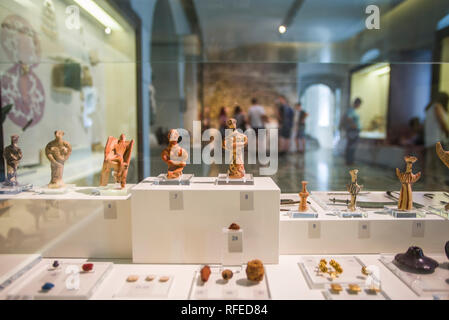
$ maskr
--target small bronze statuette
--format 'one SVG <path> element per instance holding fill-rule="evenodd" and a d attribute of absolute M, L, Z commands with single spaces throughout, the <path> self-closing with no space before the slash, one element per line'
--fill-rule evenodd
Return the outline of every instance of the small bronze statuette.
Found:
<path fill-rule="evenodd" d="M 45 153 L 51 164 L 51 180 L 48 187 L 54 189 L 64 187 L 63 176 L 64 163 L 71 156 L 72 148 L 69 142 L 63 140 L 64 132 L 58 129 L 55 133 L 55 139 L 48 143 L 45 149 Z"/>
<path fill-rule="evenodd" d="M 247 144 L 248 141 L 247 136 L 237 130 L 236 125 L 236 120 L 232 118 L 227 121 L 227 125 L 228 129 L 232 129 L 232 133 L 226 136 L 222 143 L 222 147 L 226 150 L 232 152 L 231 161 L 228 172 L 228 177 L 232 179 L 237 179 L 245 177 L 244 158 L 244 148 Z"/>
<path fill-rule="evenodd" d="M 22 152 L 18 145 L 19 135 L 11 135 L 11 144 L 4 149 L 3 155 L 5 159 L 6 163 L 6 178 L 4 184 L 6 186 L 16 186 L 19 184 L 17 180 L 17 171 L 19 163 L 23 156 Z"/>
<path fill-rule="evenodd" d="M 186 162 L 188 158 L 188 154 L 186 150 L 179 146 L 178 141 L 180 136 L 177 130 L 173 129 L 170 130 L 168 135 L 169 141 L 169 145 L 162 151 L 161 156 L 162 160 L 168 165 L 167 179 L 176 179 L 182 177 L 184 167 L 186 166 Z"/>
<path fill-rule="evenodd" d="M 396 168 L 396 174 L 399 179 L 401 183 L 401 187 L 400 196 L 398 203 L 398 209 L 402 211 L 410 211 L 413 207 L 412 188 L 412 184 L 418 181 L 421 175 L 421 171 L 413 175 L 412 170 L 413 163 L 417 161 L 417 158 L 413 156 L 405 156 L 404 159 L 406 163 L 406 169 L 402 174 L 398 168 Z"/>
<path fill-rule="evenodd" d="M 304 212 L 308 210 L 307 199 L 308 195 L 309 197 L 309 193 L 306 188 L 306 187 L 308 183 L 307 181 L 302 181 L 302 190 L 299 194 L 300 200 L 298 211 L 300 212 Z"/>
<path fill-rule="evenodd" d="M 347 185 L 347 189 L 351 196 L 351 199 L 349 204 L 348 205 L 348 209 L 351 211 L 355 211 L 356 209 L 357 200 L 357 196 L 360 192 L 363 186 L 358 185 L 357 181 L 358 169 L 354 169 L 349 171 L 349 173 L 351 176 L 351 183 Z"/>

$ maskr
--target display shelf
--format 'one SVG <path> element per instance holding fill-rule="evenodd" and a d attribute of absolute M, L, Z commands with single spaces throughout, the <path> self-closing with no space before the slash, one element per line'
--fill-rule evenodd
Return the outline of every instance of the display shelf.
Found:
<path fill-rule="evenodd" d="M 419 246 L 429 252 L 437 252 L 441 250 L 441 243 L 445 243 L 449 229 L 449 220 L 428 211 L 425 217 L 415 218 L 395 218 L 382 209 L 367 211 L 367 218 L 340 218 L 335 212 L 327 211 L 318 205 L 318 218 L 291 219 L 286 211 L 280 211 L 280 254 L 325 254 L 331 252 L 336 252 L 344 254 L 391 252 L 399 252 L 412 244 Z M 340 192 L 312 192 L 309 198 L 312 203 L 318 203 L 314 200 L 319 197 L 330 197 L 349 198 L 349 194 L 344 195 Z M 370 192 L 364 195 L 364 201 L 385 201 L 384 192 Z M 281 198 L 299 201 L 299 196 L 295 194 L 281 194 Z M 281 205 L 281 209 L 285 209 L 293 206 Z"/>
<path fill-rule="evenodd" d="M 266 300 L 271 299 L 270 292 L 266 276 L 259 282 L 255 282 L 247 280 L 244 267 L 228 268 L 233 271 L 233 277 L 226 281 L 222 279 L 221 272 L 224 268 L 216 267 L 211 267 L 211 273 L 207 282 L 202 282 L 199 270 L 195 274 L 192 282 L 192 286 L 190 294 L 190 299 L 195 300 L 218 300 L 235 300 L 239 299 L 250 300 Z"/>
<path fill-rule="evenodd" d="M 342 284 L 358 284 L 360 285 L 365 283 L 366 277 L 361 274 L 361 269 L 363 265 L 355 256 L 305 256 L 300 259 L 298 264 L 307 282 L 311 289 L 322 289 L 331 283 Z M 328 263 L 332 258 L 341 265 L 343 272 L 337 278 L 333 279 L 327 274 L 323 275 L 319 274 L 317 266 L 318 266 L 321 259 L 325 259 Z"/>
<path fill-rule="evenodd" d="M 83 272 L 81 268 L 83 263 L 76 260 L 61 260 L 59 267 L 53 269 L 52 264 L 53 260 L 45 259 L 39 265 L 36 270 L 32 270 L 32 274 L 26 282 L 7 293 L 7 299 L 12 300 L 22 299 L 49 300 L 85 300 L 90 299 L 92 295 L 98 288 L 112 267 L 112 263 L 108 262 L 100 262 L 94 263 L 94 267 L 92 271 L 87 272 Z M 67 283 L 76 277 L 79 277 L 79 285 L 75 284 L 73 288 Z M 41 288 L 46 283 L 51 283 L 55 286 L 47 291 Z M 77 274 L 68 272 L 69 268 L 80 270 Z"/>
<path fill-rule="evenodd" d="M 236 223 L 245 230 L 244 259 L 249 260 L 255 256 L 267 263 L 277 263 L 279 255 L 279 214 L 280 190 L 271 178 L 254 178 L 255 185 L 216 185 L 212 179 L 193 177 L 190 186 L 182 185 L 178 186 L 156 185 L 149 183 L 140 183 L 131 190 L 133 262 L 138 263 L 221 263 L 222 228 L 227 227 L 232 223 Z"/>
<path fill-rule="evenodd" d="M 35 266 L 42 258 L 40 254 L 0 254 L 0 291 L 5 289 L 24 274 Z"/>
<path fill-rule="evenodd" d="M 382 255 L 379 260 L 394 274 L 400 279 L 412 290 L 419 296 L 448 295 L 449 293 L 449 263 L 445 255 L 430 255 L 429 257 L 434 258 L 439 264 L 439 268 L 438 266 L 432 274 L 415 273 L 400 266 L 394 261 L 394 255 Z"/>
<path fill-rule="evenodd" d="M 158 274 L 135 274 L 139 278 L 134 282 L 130 282 L 126 279 L 122 279 L 123 284 L 117 292 L 113 296 L 113 298 L 146 299 L 144 298 L 151 299 L 149 298 L 162 299 L 167 298 L 173 281 L 174 281 L 174 275 Z M 146 280 L 148 276 L 154 277 L 154 279 L 150 281 Z M 166 281 L 161 281 L 162 278 L 167 276 L 168 280 Z"/>

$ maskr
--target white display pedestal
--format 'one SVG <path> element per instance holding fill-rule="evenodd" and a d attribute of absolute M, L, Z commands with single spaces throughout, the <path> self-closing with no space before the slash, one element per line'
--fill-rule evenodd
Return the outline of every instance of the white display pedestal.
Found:
<path fill-rule="evenodd" d="M 435 214 L 431 214 L 430 210 L 424 209 L 427 213 L 425 217 L 409 218 L 395 218 L 382 208 L 374 209 L 362 208 L 365 218 L 343 218 L 330 209 L 326 210 L 316 204 L 315 198 L 321 193 L 321 198 L 336 196 L 327 192 L 315 192 L 312 195 L 311 203 L 318 209 L 318 218 L 311 218 L 293 219 L 284 212 L 280 211 L 280 254 L 321 254 L 336 253 L 345 254 L 395 252 L 402 252 L 412 244 L 420 247 L 426 252 L 440 252 L 448 239 L 449 229 L 449 220 Z M 414 192 L 414 200 L 424 205 L 431 204 L 431 200 L 424 203 L 422 196 L 423 192 Z M 371 192 L 368 194 L 378 201 L 385 201 L 384 192 Z M 299 196 L 295 194 L 282 194 L 283 198 L 299 200 Z M 280 206 L 284 210 L 290 206 Z M 358 197 L 365 202 L 364 197 Z M 295 208 L 295 204 L 290 207 Z"/>
<path fill-rule="evenodd" d="M 138 263 L 202 263 L 206 264 L 221 263 L 222 228 L 236 222 L 245 231 L 244 254 L 245 261 L 257 258 L 266 263 L 277 263 L 279 256 L 279 214 L 280 190 L 271 178 L 255 178 L 255 185 L 217 185 L 209 178 L 197 178 L 192 179 L 190 186 L 170 186 L 154 185 L 147 183 L 140 183 L 131 190 L 133 262 Z"/>
<path fill-rule="evenodd" d="M 76 258 L 132 258 L 131 237 L 131 195 L 121 196 L 107 196 L 93 195 L 96 187 L 77 187 L 64 194 L 48 194 L 29 192 L 24 192 L 13 195 L 0 194 L 0 204 L 7 207 L 0 224 L 0 234 L 7 239 L 9 230 L 14 229 L 20 229 L 16 238 L 9 250 L 13 252 L 32 252 L 39 251 L 43 257 Z"/>

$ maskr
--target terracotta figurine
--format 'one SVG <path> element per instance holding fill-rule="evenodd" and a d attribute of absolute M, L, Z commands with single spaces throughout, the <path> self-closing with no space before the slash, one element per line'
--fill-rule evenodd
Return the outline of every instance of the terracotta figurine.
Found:
<path fill-rule="evenodd" d="M 54 132 L 56 138 L 48 143 L 45 149 L 45 153 L 51 164 L 51 180 L 48 186 L 50 188 L 60 188 L 64 186 L 63 179 L 62 181 L 63 175 L 64 164 L 66 160 L 67 161 L 71 154 L 72 150 L 71 144 L 63 140 L 64 132 L 60 130 Z"/>
<path fill-rule="evenodd" d="M 398 168 L 396 168 L 396 174 L 402 184 L 400 193 L 400 197 L 398 203 L 398 209 L 402 211 L 407 211 L 413 208 L 412 190 L 411 185 L 420 179 L 421 173 L 413 174 L 412 169 L 413 163 L 417 161 L 417 158 L 413 156 L 405 156 L 404 159 L 406 163 L 406 169 L 402 174 Z"/>
<path fill-rule="evenodd" d="M 126 141 L 126 137 L 122 133 L 118 139 L 112 136 L 109 136 L 105 147 L 104 156 L 104 160 L 100 180 L 100 186 L 106 186 L 109 181 L 109 177 L 111 169 L 113 170 L 114 174 L 114 179 L 116 183 L 120 183 L 122 190 L 126 184 L 127 175 L 130 163 L 134 140 Z"/>
<path fill-rule="evenodd" d="M 357 180 L 358 169 L 354 169 L 349 171 L 349 172 L 351 176 L 351 183 L 347 185 L 347 189 L 351 196 L 351 199 L 349 204 L 348 205 L 348 209 L 351 211 L 355 211 L 356 209 L 357 196 L 361 190 L 363 186 L 358 185 Z"/>
<path fill-rule="evenodd" d="M 442 146 L 440 142 L 439 141 L 436 145 L 436 152 L 441 161 L 449 168 L 449 151 L 445 151 Z M 446 204 L 445 206 L 445 210 L 449 210 L 449 204 Z"/>
<path fill-rule="evenodd" d="M 227 125 L 228 129 L 232 129 L 232 133 L 226 136 L 224 140 L 222 145 L 225 150 L 232 152 L 232 157 L 228 172 L 228 177 L 232 179 L 237 179 L 245 177 L 244 158 L 244 147 L 247 145 L 248 141 L 247 137 L 236 129 L 236 120 L 232 118 L 227 121 Z"/>
<path fill-rule="evenodd" d="M 22 152 L 18 145 L 19 135 L 11 135 L 11 144 L 4 149 L 3 156 L 6 162 L 6 176 L 4 184 L 6 186 L 18 186 L 17 175 L 17 171 L 19 163 L 23 156 Z"/>
<path fill-rule="evenodd" d="M 186 162 L 188 158 L 188 154 L 186 150 L 179 146 L 178 141 L 180 135 L 176 129 L 170 130 L 168 135 L 169 141 L 169 145 L 162 151 L 161 156 L 162 160 L 168 165 L 167 179 L 176 179 L 182 176 L 184 167 L 186 166 Z"/>
<path fill-rule="evenodd" d="M 309 193 L 306 188 L 306 187 L 308 183 L 307 181 L 302 181 L 302 190 L 299 194 L 300 200 L 298 211 L 300 212 L 304 212 L 308 210 L 307 199 L 308 195 L 309 197 Z"/>

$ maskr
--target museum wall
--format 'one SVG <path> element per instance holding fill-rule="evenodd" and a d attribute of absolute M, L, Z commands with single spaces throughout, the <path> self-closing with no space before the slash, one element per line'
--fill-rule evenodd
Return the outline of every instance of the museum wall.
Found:
<path fill-rule="evenodd" d="M 65 139 L 72 144 L 73 153 L 67 164 L 80 158 L 87 159 L 91 156 L 92 165 L 101 169 L 103 147 L 109 135 L 117 136 L 122 132 L 131 138 L 137 139 L 136 116 L 137 109 L 136 96 L 135 32 L 116 12 L 103 1 L 98 1 L 120 25 L 123 30 L 114 30 L 110 35 L 106 34 L 103 26 L 85 11 L 80 10 L 80 29 L 68 29 L 66 9 L 73 1 L 54 0 L 50 2 L 53 6 L 49 9 L 43 5 L 48 1 L 21 2 L 9 1 L 0 3 L 0 20 L 2 24 L 2 45 L 0 49 L 0 71 L 2 75 L 2 107 L 11 102 L 11 96 L 16 93 L 23 103 L 15 106 L 3 124 L 4 143 L 9 145 L 9 136 L 16 133 L 21 136 L 19 144 L 24 152 L 21 166 L 45 164 L 47 159 L 41 153 L 48 142 L 54 138 L 53 132 L 57 129 L 65 130 Z M 19 58 L 13 56 L 4 48 L 16 45 L 15 41 L 20 41 L 18 50 L 24 63 L 29 66 L 28 81 L 23 80 L 14 94 L 5 89 L 5 84 L 17 78 L 20 72 L 17 66 Z M 19 21 L 34 30 L 35 40 L 6 32 L 4 22 Z M 12 117 L 20 106 L 23 112 L 22 118 Z M 23 178 L 23 182 L 33 182 L 33 173 Z M 30 58 L 34 53 L 38 51 L 36 63 L 32 64 Z M 30 119 L 34 120 L 25 131 L 21 130 Z M 89 72 L 78 76 L 84 66 Z M 23 93 L 26 86 L 37 89 Z M 60 82 L 61 72 L 66 80 L 62 85 Z M 70 64 L 62 64 L 66 59 L 70 59 Z M 31 99 L 31 104 L 27 104 L 27 99 Z M 97 152 L 102 156 L 93 156 Z"/>

